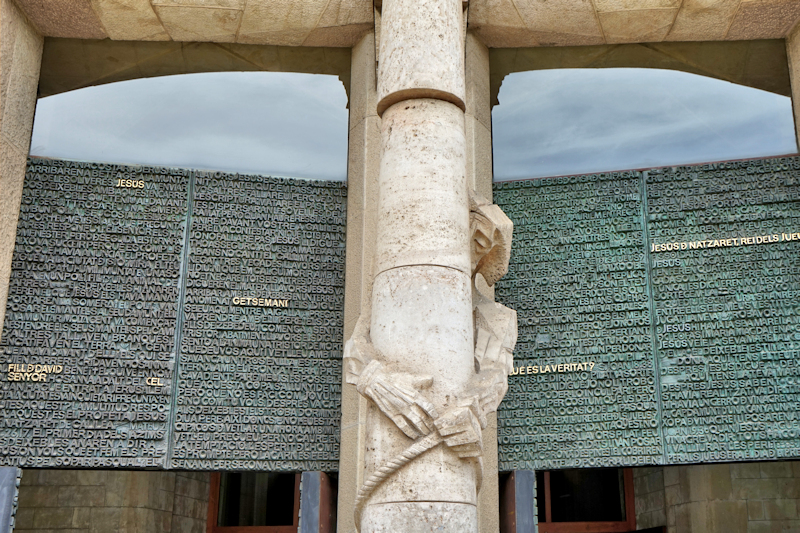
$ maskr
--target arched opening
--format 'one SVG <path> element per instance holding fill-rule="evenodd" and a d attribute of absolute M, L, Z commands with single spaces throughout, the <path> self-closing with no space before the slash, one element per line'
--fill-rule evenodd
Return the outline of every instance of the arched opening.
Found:
<path fill-rule="evenodd" d="M 85 88 L 39 99 L 31 146 L 31 155 L 76 160 L 152 165 L 321 179 L 345 180 L 347 160 L 347 94 L 336 76 L 286 72 L 224 72 L 169 76 L 131 80 Z"/>
<path fill-rule="evenodd" d="M 493 112 L 494 177 L 497 181 L 570 174 L 576 174 L 790 154 L 796 150 L 790 98 L 716 79 L 678 71 L 634 68 L 561 69 L 520 72 L 507 76 L 500 90 L 499 101 Z"/>

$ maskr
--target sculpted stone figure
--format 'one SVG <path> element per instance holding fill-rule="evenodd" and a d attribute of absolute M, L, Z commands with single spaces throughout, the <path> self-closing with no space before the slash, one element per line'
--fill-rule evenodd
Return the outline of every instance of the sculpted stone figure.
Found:
<path fill-rule="evenodd" d="M 351 338 L 345 345 L 344 359 L 347 382 L 356 386 L 359 393 L 369 399 L 409 438 L 415 441 L 407 450 L 372 474 L 361 489 L 356 504 L 356 526 L 360 525 L 363 507 L 372 492 L 394 472 L 432 447 L 443 443 L 461 458 L 475 460 L 478 470 L 482 470 L 482 447 L 481 430 L 487 426 L 487 415 L 496 411 L 508 388 L 507 378 L 513 367 L 513 351 L 517 336 L 516 312 L 492 300 L 478 290 L 476 283 L 478 274 L 482 276 L 487 286 L 491 286 L 507 272 L 513 225 L 499 207 L 470 193 L 470 225 L 472 256 L 474 341 L 474 374 L 452 407 L 443 412 L 426 397 L 425 392 L 436 378 L 422 371 L 418 374 L 393 371 L 391 366 L 374 347 L 369 336 L 370 316 L 369 309 L 362 313 Z M 478 485 L 483 474 L 479 471 L 477 477 Z"/>

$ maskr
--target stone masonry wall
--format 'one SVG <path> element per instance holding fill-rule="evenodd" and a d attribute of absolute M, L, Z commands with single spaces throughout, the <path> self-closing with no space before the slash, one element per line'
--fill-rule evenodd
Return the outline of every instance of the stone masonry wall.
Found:
<path fill-rule="evenodd" d="M 776 531 L 800 531 L 800 461 L 795 461 L 684 466 L 664 467 L 664 478 L 667 513 L 668 533 L 764 533 Z"/>
<path fill-rule="evenodd" d="M 636 523 L 638 529 L 645 529 L 667 525 L 665 500 L 664 467 L 658 467 L 633 468 Z"/>
<path fill-rule="evenodd" d="M 200 533 L 205 531 L 210 475 L 205 473 L 68 470 L 25 470 L 21 482 L 16 528 L 16 533 Z"/>

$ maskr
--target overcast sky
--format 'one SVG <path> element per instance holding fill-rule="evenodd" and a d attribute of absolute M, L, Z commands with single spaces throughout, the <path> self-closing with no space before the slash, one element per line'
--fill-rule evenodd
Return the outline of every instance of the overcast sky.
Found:
<path fill-rule="evenodd" d="M 709 78 L 675 71 L 647 69 L 562 69 L 517 73 L 506 77 L 500 89 L 499 102 L 492 114 L 495 180 L 573 174 L 787 154 L 797 152 L 790 98 Z"/>
<path fill-rule="evenodd" d="M 89 88 L 40 99 L 37 106 L 31 151 L 32 155 L 81 160 L 159 165 L 311 178 L 344 180 L 346 176 L 348 123 L 347 98 L 343 85 L 336 76 L 287 73 L 232 72 L 186 75 L 134 80 Z"/>
<path fill-rule="evenodd" d="M 175 76 L 136 80 L 83 89 L 38 100 L 31 154 L 77 160 L 159 165 L 312 178 L 341 180 L 346 178 L 348 121 L 347 98 L 342 83 L 334 76 L 285 73 L 237 72 Z M 494 167 L 496 180 L 583 173 L 786 154 L 796 152 L 790 98 L 703 77 L 674 71 L 643 69 L 587 69 L 583 70 L 547 70 L 512 74 L 504 80 L 499 96 L 500 105 L 493 109 Z"/>

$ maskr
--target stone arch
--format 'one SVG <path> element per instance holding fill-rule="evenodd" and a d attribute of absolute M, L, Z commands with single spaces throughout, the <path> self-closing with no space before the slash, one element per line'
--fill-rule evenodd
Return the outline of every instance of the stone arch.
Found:
<path fill-rule="evenodd" d="M 767 40 L 720 42 L 682 42 L 606 45 L 601 46 L 494 49 L 490 50 L 492 105 L 497 105 L 499 89 L 505 76 L 517 72 L 548 69 L 567 68 L 653 68 L 681 71 L 710 77 L 791 97 L 791 90 L 785 41 L 781 39 Z"/>
<path fill-rule="evenodd" d="M 86 87 L 133 79 L 182 74 L 233 71 L 260 71 L 326 74 L 339 76 L 349 96 L 351 48 L 297 47 L 198 42 L 169 42 L 90 40 L 59 38 L 45 38 L 39 82 L 39 96 L 44 97 Z"/>

